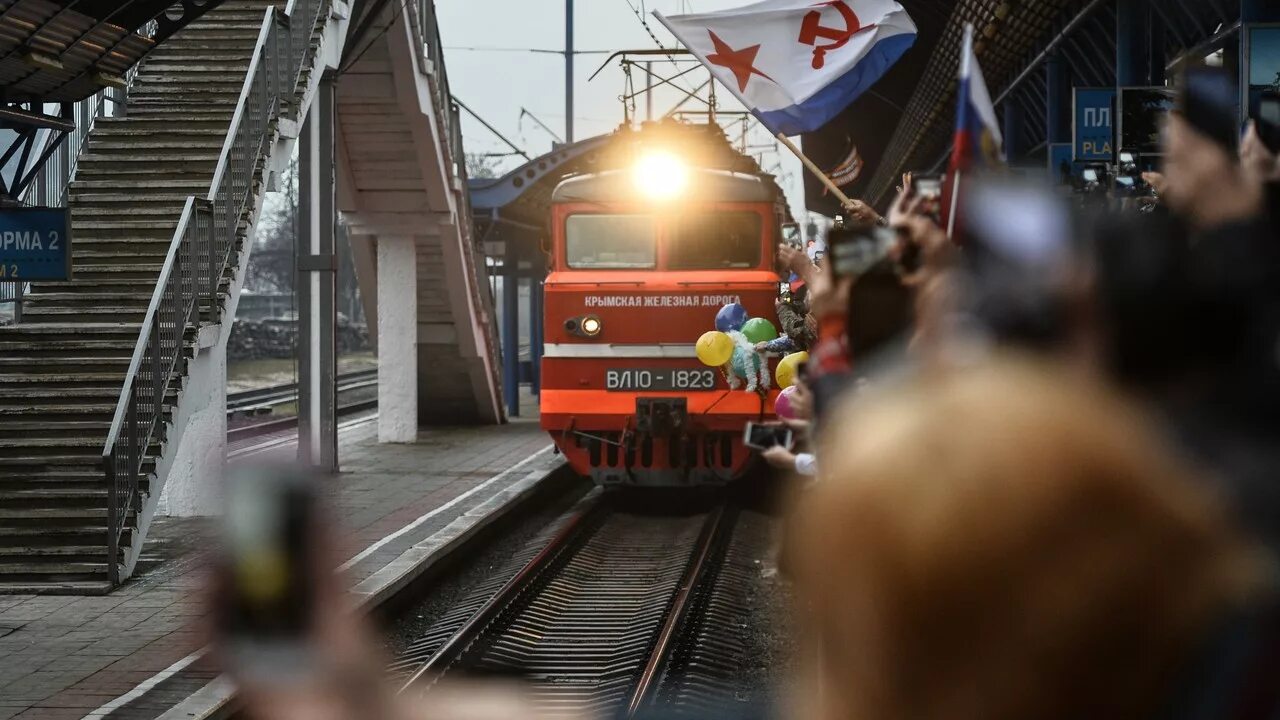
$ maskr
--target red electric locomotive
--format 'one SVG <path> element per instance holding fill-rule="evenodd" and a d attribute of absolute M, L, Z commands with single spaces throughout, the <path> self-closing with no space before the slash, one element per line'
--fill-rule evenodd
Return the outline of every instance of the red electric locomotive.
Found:
<path fill-rule="evenodd" d="M 724 484 L 745 473 L 752 452 L 742 444 L 745 424 L 771 417 L 776 390 L 764 394 L 731 388 L 722 371 L 699 364 L 694 344 L 705 331 L 714 330 L 716 312 L 727 303 L 740 302 L 753 317 L 774 318 L 779 278 L 774 266 L 775 249 L 789 215 L 780 189 L 771 175 L 691 165 L 691 154 L 649 145 L 632 149 L 630 167 L 568 178 L 553 191 L 551 210 L 551 270 L 545 282 L 545 345 L 542 365 L 541 422 L 575 470 L 600 484 L 679 487 Z"/>

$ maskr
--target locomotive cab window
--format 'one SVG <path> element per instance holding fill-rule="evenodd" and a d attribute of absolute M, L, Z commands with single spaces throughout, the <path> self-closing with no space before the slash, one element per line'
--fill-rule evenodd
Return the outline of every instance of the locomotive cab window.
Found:
<path fill-rule="evenodd" d="M 576 269 L 653 269 L 656 264 L 656 231 L 653 217 L 645 215 L 616 215 L 588 214 L 570 216 L 566 223 L 566 260 L 569 267 Z"/>
<path fill-rule="evenodd" d="M 745 269 L 758 267 L 761 261 L 762 223 L 759 215 L 747 212 L 685 214 L 674 219 L 667 248 L 667 269 L 674 270 Z"/>

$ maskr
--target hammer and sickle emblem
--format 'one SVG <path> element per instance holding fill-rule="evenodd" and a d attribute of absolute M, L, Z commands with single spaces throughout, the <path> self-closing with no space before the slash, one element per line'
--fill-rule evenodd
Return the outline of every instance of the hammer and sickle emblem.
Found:
<path fill-rule="evenodd" d="M 877 27 L 873 24 L 865 27 L 860 26 L 860 21 L 855 12 L 844 0 L 829 0 L 816 5 L 820 7 L 833 7 L 838 10 L 845 28 L 839 29 L 822 25 L 822 13 L 820 9 L 811 11 L 804 16 L 799 39 L 800 43 L 814 46 L 812 67 L 817 71 L 825 66 L 825 56 L 827 52 L 841 48 L 846 44 L 860 31 Z M 826 44 L 818 45 L 819 38 L 827 40 Z"/>

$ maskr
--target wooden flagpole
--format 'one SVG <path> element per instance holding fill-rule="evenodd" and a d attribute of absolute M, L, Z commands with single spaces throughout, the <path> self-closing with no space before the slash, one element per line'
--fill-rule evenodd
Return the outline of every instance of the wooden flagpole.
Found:
<path fill-rule="evenodd" d="M 803 153 L 799 147 L 784 134 L 779 133 L 775 137 L 801 161 L 803 165 L 819 179 L 842 205 L 847 205 L 853 201 L 841 190 L 827 174 Z"/>

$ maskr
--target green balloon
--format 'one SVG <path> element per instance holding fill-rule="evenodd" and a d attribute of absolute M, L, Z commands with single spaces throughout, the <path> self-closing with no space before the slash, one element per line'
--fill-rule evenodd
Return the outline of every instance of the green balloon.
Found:
<path fill-rule="evenodd" d="M 764 318 L 759 317 L 750 319 L 746 322 L 741 331 L 746 338 L 753 344 L 771 341 L 778 338 L 778 332 L 771 322 Z"/>

